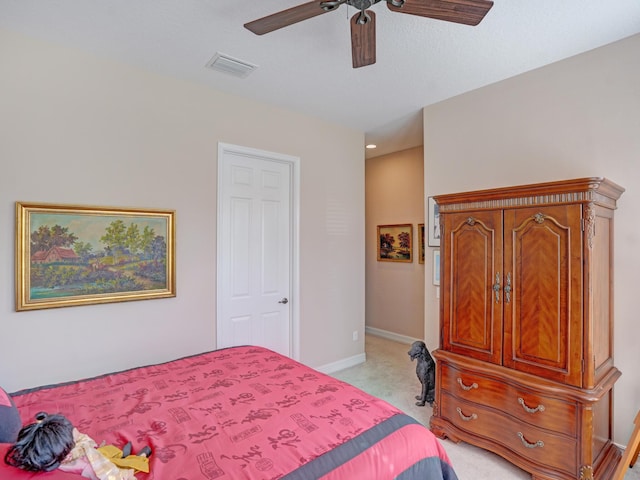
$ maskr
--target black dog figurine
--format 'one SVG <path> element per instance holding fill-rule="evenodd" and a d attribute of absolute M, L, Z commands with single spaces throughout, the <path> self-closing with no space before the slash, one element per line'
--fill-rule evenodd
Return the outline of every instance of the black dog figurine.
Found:
<path fill-rule="evenodd" d="M 435 387 L 435 363 L 423 341 L 415 341 L 408 352 L 411 360 L 417 359 L 416 374 L 422 385 L 421 395 L 414 397 L 419 401 L 415 403 L 418 406 L 423 406 L 427 403 L 432 406 L 434 401 Z"/>

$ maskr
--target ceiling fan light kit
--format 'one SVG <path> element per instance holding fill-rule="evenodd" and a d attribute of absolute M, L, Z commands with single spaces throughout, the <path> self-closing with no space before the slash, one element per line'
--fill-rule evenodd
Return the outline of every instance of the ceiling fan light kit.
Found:
<path fill-rule="evenodd" d="M 245 28 L 258 35 L 262 35 L 337 9 L 341 4 L 346 4 L 360 10 L 351 19 L 351 36 L 353 68 L 357 68 L 376 63 L 376 42 L 375 13 L 368 9 L 383 0 L 314 0 L 244 24 Z M 473 26 L 478 25 L 493 6 L 493 1 L 489 0 L 384 0 L 391 11 Z"/>

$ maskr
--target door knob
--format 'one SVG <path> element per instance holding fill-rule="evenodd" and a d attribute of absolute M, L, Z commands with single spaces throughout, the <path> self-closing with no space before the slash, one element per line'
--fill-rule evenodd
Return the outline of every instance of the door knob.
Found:
<path fill-rule="evenodd" d="M 277 303 L 283 304 L 287 304 L 289 302 L 287 298 L 283 298 Z"/>

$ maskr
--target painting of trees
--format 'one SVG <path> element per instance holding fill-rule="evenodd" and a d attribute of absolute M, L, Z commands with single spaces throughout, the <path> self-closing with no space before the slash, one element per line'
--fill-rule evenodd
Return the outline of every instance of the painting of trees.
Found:
<path fill-rule="evenodd" d="M 412 236 L 413 230 L 411 224 L 403 224 L 401 225 L 381 225 L 377 227 L 378 233 L 378 261 L 384 261 L 407 262 L 412 262 Z"/>
<path fill-rule="evenodd" d="M 31 233 L 31 251 L 39 251 L 48 250 L 53 247 L 68 247 L 73 245 L 78 239 L 73 233 L 69 233 L 68 228 L 61 227 L 60 225 L 54 225 L 52 228 L 47 225 L 42 225 L 35 231 Z"/>
<path fill-rule="evenodd" d="M 81 206 L 73 210 L 29 206 L 29 204 L 18 204 L 18 227 L 20 232 L 17 249 L 19 258 L 20 298 L 22 309 L 37 308 L 24 305 L 30 302 L 50 303 L 63 299 L 81 299 L 86 296 L 89 303 L 147 298 L 152 292 L 162 296 L 175 296 L 173 272 L 174 255 L 173 250 L 173 212 L 144 212 L 124 210 L 100 210 L 97 215 L 95 209 L 87 207 L 87 213 Z M 46 306 L 66 306 L 64 303 Z"/>

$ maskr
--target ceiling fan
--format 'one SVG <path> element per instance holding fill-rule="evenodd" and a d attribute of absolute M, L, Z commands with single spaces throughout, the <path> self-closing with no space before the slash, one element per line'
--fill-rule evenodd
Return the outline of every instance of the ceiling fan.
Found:
<path fill-rule="evenodd" d="M 347 4 L 359 10 L 351 19 L 352 68 L 357 68 L 376 63 L 376 40 L 375 13 L 368 8 L 383 0 L 314 0 L 247 23 L 243 26 L 257 35 L 262 35 L 316 16 L 336 10 L 341 4 Z M 384 0 L 391 11 L 403 13 L 474 26 L 478 25 L 493 5 L 493 1 L 489 0 Z"/>

